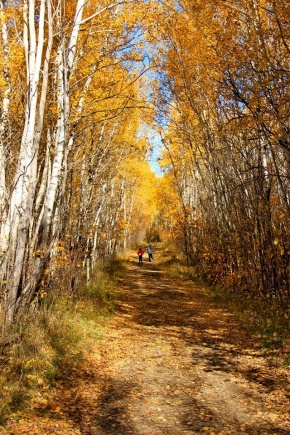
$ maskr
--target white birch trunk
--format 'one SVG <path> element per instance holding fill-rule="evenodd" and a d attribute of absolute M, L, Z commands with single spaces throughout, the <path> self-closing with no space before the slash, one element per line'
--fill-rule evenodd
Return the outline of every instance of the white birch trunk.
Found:
<path fill-rule="evenodd" d="M 32 217 L 32 210 L 37 180 L 37 154 L 39 145 L 40 135 L 35 141 L 35 133 L 36 119 L 38 111 L 38 91 L 43 48 L 44 44 L 44 24 L 46 4 L 45 0 L 41 0 L 38 21 L 38 40 L 36 43 L 35 16 L 35 4 L 34 0 L 30 0 L 24 5 L 28 7 L 28 28 L 24 35 L 29 35 L 29 45 L 27 41 L 23 42 L 25 47 L 29 46 L 29 50 L 27 57 L 28 63 L 27 65 L 28 89 L 27 101 L 25 113 L 25 125 L 21 143 L 20 152 L 13 191 L 12 193 L 8 219 L 8 224 L 10 227 L 10 240 L 8 260 L 9 273 L 7 279 L 7 304 L 5 310 L 5 325 L 9 327 L 12 322 L 15 313 L 18 290 L 23 270 L 23 264 L 27 246 L 28 236 L 28 231 Z M 23 23 L 26 27 L 26 16 Z M 24 12 L 26 15 L 26 10 L 24 7 Z"/>
<path fill-rule="evenodd" d="M 126 249 L 127 249 L 129 240 L 128 241 L 128 237 L 130 233 L 129 228 L 131 223 L 135 197 L 135 190 L 134 190 L 131 195 L 131 196 L 128 209 L 127 208 L 127 204 L 125 203 L 126 210 L 124 216 L 126 223 L 126 225 L 124 229 L 124 235 L 123 248 Z"/>
<path fill-rule="evenodd" d="M 36 251 L 37 241 L 41 240 L 41 236 L 40 227 L 43 216 L 43 207 L 40 205 L 43 203 L 48 186 L 50 181 L 51 165 L 50 157 L 51 147 L 51 139 L 50 130 L 48 130 L 47 137 L 47 144 L 46 155 L 43 169 L 42 170 L 40 186 L 37 195 L 35 202 L 34 210 L 35 214 L 38 218 L 37 222 L 33 222 L 34 226 L 31 225 L 31 234 L 33 235 L 32 240 L 30 246 L 30 253 L 32 256 L 35 249 Z"/>
<path fill-rule="evenodd" d="M 75 59 L 77 42 L 85 0 L 78 0 L 76 10 L 74 21 L 69 44 L 66 56 L 64 41 L 61 41 L 58 49 L 57 58 L 58 78 L 57 76 L 58 87 L 57 91 L 59 116 L 56 134 L 55 155 L 52 167 L 52 171 L 48 188 L 44 203 L 44 207 L 41 227 L 43 240 L 42 244 L 46 243 L 49 237 L 56 237 L 59 211 L 59 202 L 62 200 L 61 195 L 65 186 L 67 169 L 67 158 L 68 152 L 67 135 L 70 109 L 69 104 L 69 80 Z M 59 22 L 59 28 L 61 28 L 61 22 Z"/>
<path fill-rule="evenodd" d="M 47 88 L 47 78 L 49 70 L 49 61 L 52 44 L 52 20 L 57 20 L 57 15 L 61 10 L 61 2 L 57 3 L 52 18 L 51 7 L 51 0 L 38 0 L 39 10 L 39 15 L 35 16 L 36 4 L 35 0 L 23 0 L 23 40 L 27 69 L 27 99 L 24 126 L 9 209 L 4 227 L 5 234 L 9 235 L 9 244 L 5 259 L 5 266 L 1 272 L 7 276 L 7 293 L 5 313 L 5 326 L 9 327 L 13 320 L 17 307 L 24 300 L 25 304 L 30 300 L 40 275 L 42 266 L 49 258 L 54 241 L 58 234 L 60 216 L 67 174 L 67 168 L 69 148 L 68 135 L 70 108 L 69 100 L 70 78 L 76 62 L 76 53 L 80 26 L 92 19 L 106 10 L 116 7 L 119 3 L 114 3 L 99 10 L 86 19 L 82 20 L 83 11 L 87 0 L 77 0 L 75 15 L 68 47 L 64 38 L 61 40 L 57 52 L 57 60 L 58 82 L 57 94 L 59 110 L 59 117 L 55 132 L 55 154 L 51 168 L 51 173 L 44 177 L 41 186 L 38 191 L 39 195 L 38 200 L 43 197 L 43 188 L 48 180 L 43 208 L 39 212 L 38 222 L 34 222 L 36 194 L 37 185 L 39 181 L 38 152 L 42 131 L 43 119 Z M 46 246 L 43 262 L 35 261 L 34 267 L 28 276 L 25 272 L 25 261 L 27 257 L 29 247 L 32 253 L 34 246 Z M 5 171 L 5 159 L 3 164 L 0 163 L 0 195 L 5 195 Z M 30 238 L 29 232 L 35 229 L 39 227 L 41 238 Z M 44 32 L 48 22 L 48 41 L 44 40 Z M 46 55 L 42 56 L 45 43 L 47 48 Z M 58 23 L 58 28 L 62 29 L 61 16 Z M 42 78 L 42 91 L 38 95 Z M 3 157 L 3 146 L 0 152 L 0 157 Z"/>
<path fill-rule="evenodd" d="M 8 38 L 7 27 L 3 7 L 3 3 L 1 0 L 0 5 L 0 16 L 2 43 L 4 59 L 4 68 L 3 72 L 5 83 L 5 87 L 2 102 L 2 106 L 0 122 L 0 259 L 4 252 L 6 252 L 8 247 L 9 229 L 6 224 L 7 218 L 7 198 L 6 175 L 6 165 L 5 142 L 7 132 L 8 116 L 9 110 L 11 89 L 9 65 L 9 55 Z"/>

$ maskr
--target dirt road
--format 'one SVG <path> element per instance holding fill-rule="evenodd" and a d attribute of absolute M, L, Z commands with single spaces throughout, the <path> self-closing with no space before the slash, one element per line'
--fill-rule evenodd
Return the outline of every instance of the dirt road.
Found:
<path fill-rule="evenodd" d="M 14 421 L 11 431 L 13 435 L 31 434 L 94 435 L 174 435 L 189 434 L 234 435 L 253 434 L 266 435 L 290 435 L 289 404 L 289 372 L 277 368 L 270 359 L 265 356 L 257 339 L 249 338 L 234 320 L 231 314 L 215 306 L 204 289 L 187 281 L 171 278 L 164 273 L 158 253 L 152 262 L 144 261 L 144 265 L 139 268 L 136 256 L 129 258 L 127 272 L 119 279 L 116 294 L 116 312 L 109 325 L 102 343 L 84 364 L 83 370 L 72 375 L 70 387 L 66 383 L 56 394 L 54 400 L 59 409 L 54 414 L 53 406 L 38 416 L 33 416 L 20 427 Z"/>

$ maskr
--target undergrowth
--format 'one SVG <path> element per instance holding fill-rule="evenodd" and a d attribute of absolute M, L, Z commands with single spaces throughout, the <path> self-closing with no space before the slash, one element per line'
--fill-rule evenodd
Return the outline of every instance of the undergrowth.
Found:
<path fill-rule="evenodd" d="M 170 248 L 166 248 L 164 251 L 164 256 L 161 262 L 163 267 L 166 271 L 169 276 L 174 279 L 192 279 L 191 269 L 186 265 L 186 261 L 185 256 L 181 253 L 176 253 L 174 249 Z"/>
<path fill-rule="evenodd" d="M 7 418 L 12 415 L 17 419 L 17 413 L 23 411 L 33 399 L 37 395 L 52 388 L 72 370 L 78 370 L 86 354 L 104 334 L 106 319 L 112 315 L 114 310 L 114 304 L 111 294 L 114 282 L 111 277 L 111 271 L 115 266 L 108 263 L 104 266 L 103 270 L 96 273 L 89 285 L 83 285 L 78 288 L 75 295 L 65 295 L 63 291 L 56 290 L 53 296 L 43 300 L 40 306 L 21 318 L 20 326 L 14 333 L 18 340 L 6 347 L 2 347 L 0 357 L 0 388 L 2 393 L 0 397 L 0 425 L 4 424 Z"/>
<path fill-rule="evenodd" d="M 194 281 L 205 286 L 210 294 L 212 299 L 215 303 L 231 312 L 238 323 L 246 330 L 249 335 L 257 337 L 260 342 L 261 349 L 266 354 L 272 358 L 272 362 L 276 365 L 283 366 L 290 369 L 290 341 L 289 320 L 284 307 L 282 308 L 277 301 L 259 298 L 254 299 L 246 295 L 236 294 L 216 286 L 207 285 L 203 279 L 193 277 Z"/>
<path fill-rule="evenodd" d="M 214 302 L 226 309 L 231 311 L 237 320 L 247 331 L 250 334 L 257 337 L 260 341 L 262 349 L 267 353 L 273 356 L 273 362 L 283 365 L 290 369 L 290 307 L 288 311 L 275 300 L 263 299 L 255 299 L 221 289 L 217 286 L 211 286 L 207 284 L 205 279 L 197 276 L 195 268 L 187 266 L 185 257 L 181 254 L 177 254 L 173 248 L 168 248 L 164 250 L 165 254 L 162 264 L 165 269 L 167 274 L 174 279 L 190 280 L 201 286 L 206 287 Z"/>

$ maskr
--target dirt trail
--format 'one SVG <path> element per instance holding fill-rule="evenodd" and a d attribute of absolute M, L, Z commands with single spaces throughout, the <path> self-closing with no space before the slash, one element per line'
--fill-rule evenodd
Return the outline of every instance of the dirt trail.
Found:
<path fill-rule="evenodd" d="M 168 278 L 163 271 L 158 258 L 139 267 L 135 256 L 130 259 L 128 271 L 120 281 L 116 293 L 117 300 L 116 313 L 106 331 L 106 336 L 101 345 L 85 364 L 83 370 L 71 377 L 71 385 L 65 384 L 56 394 L 54 401 L 57 405 L 46 406 L 41 414 L 32 416 L 23 423 L 11 422 L 11 435 L 29 434 L 96 435 L 157 435 L 202 434 L 220 435 L 265 434 L 290 435 L 289 404 L 290 391 L 288 371 L 275 368 L 261 351 L 258 340 L 248 338 L 234 321 L 231 314 L 214 305 L 204 289 L 191 283 Z"/>

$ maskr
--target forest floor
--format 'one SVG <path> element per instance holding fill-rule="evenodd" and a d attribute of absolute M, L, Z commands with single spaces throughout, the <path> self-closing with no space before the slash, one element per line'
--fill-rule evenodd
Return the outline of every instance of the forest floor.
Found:
<path fill-rule="evenodd" d="M 22 416 L 8 422 L 7 433 L 13 435 L 37 434 L 88 435 L 164 435 L 199 434 L 222 435 L 275 435 L 290 435 L 290 372 L 276 365 L 273 356 L 264 353 L 259 338 L 249 336 L 228 311 L 215 304 L 211 296 L 202 286 L 183 279 L 170 277 L 165 271 L 158 250 L 152 262 L 145 261 L 139 268 L 135 252 L 128 260 L 127 270 L 119 277 L 115 292 L 115 313 L 104 327 L 104 337 L 81 363 L 79 369 L 69 368 L 54 390 L 45 390 L 35 398 Z"/>

